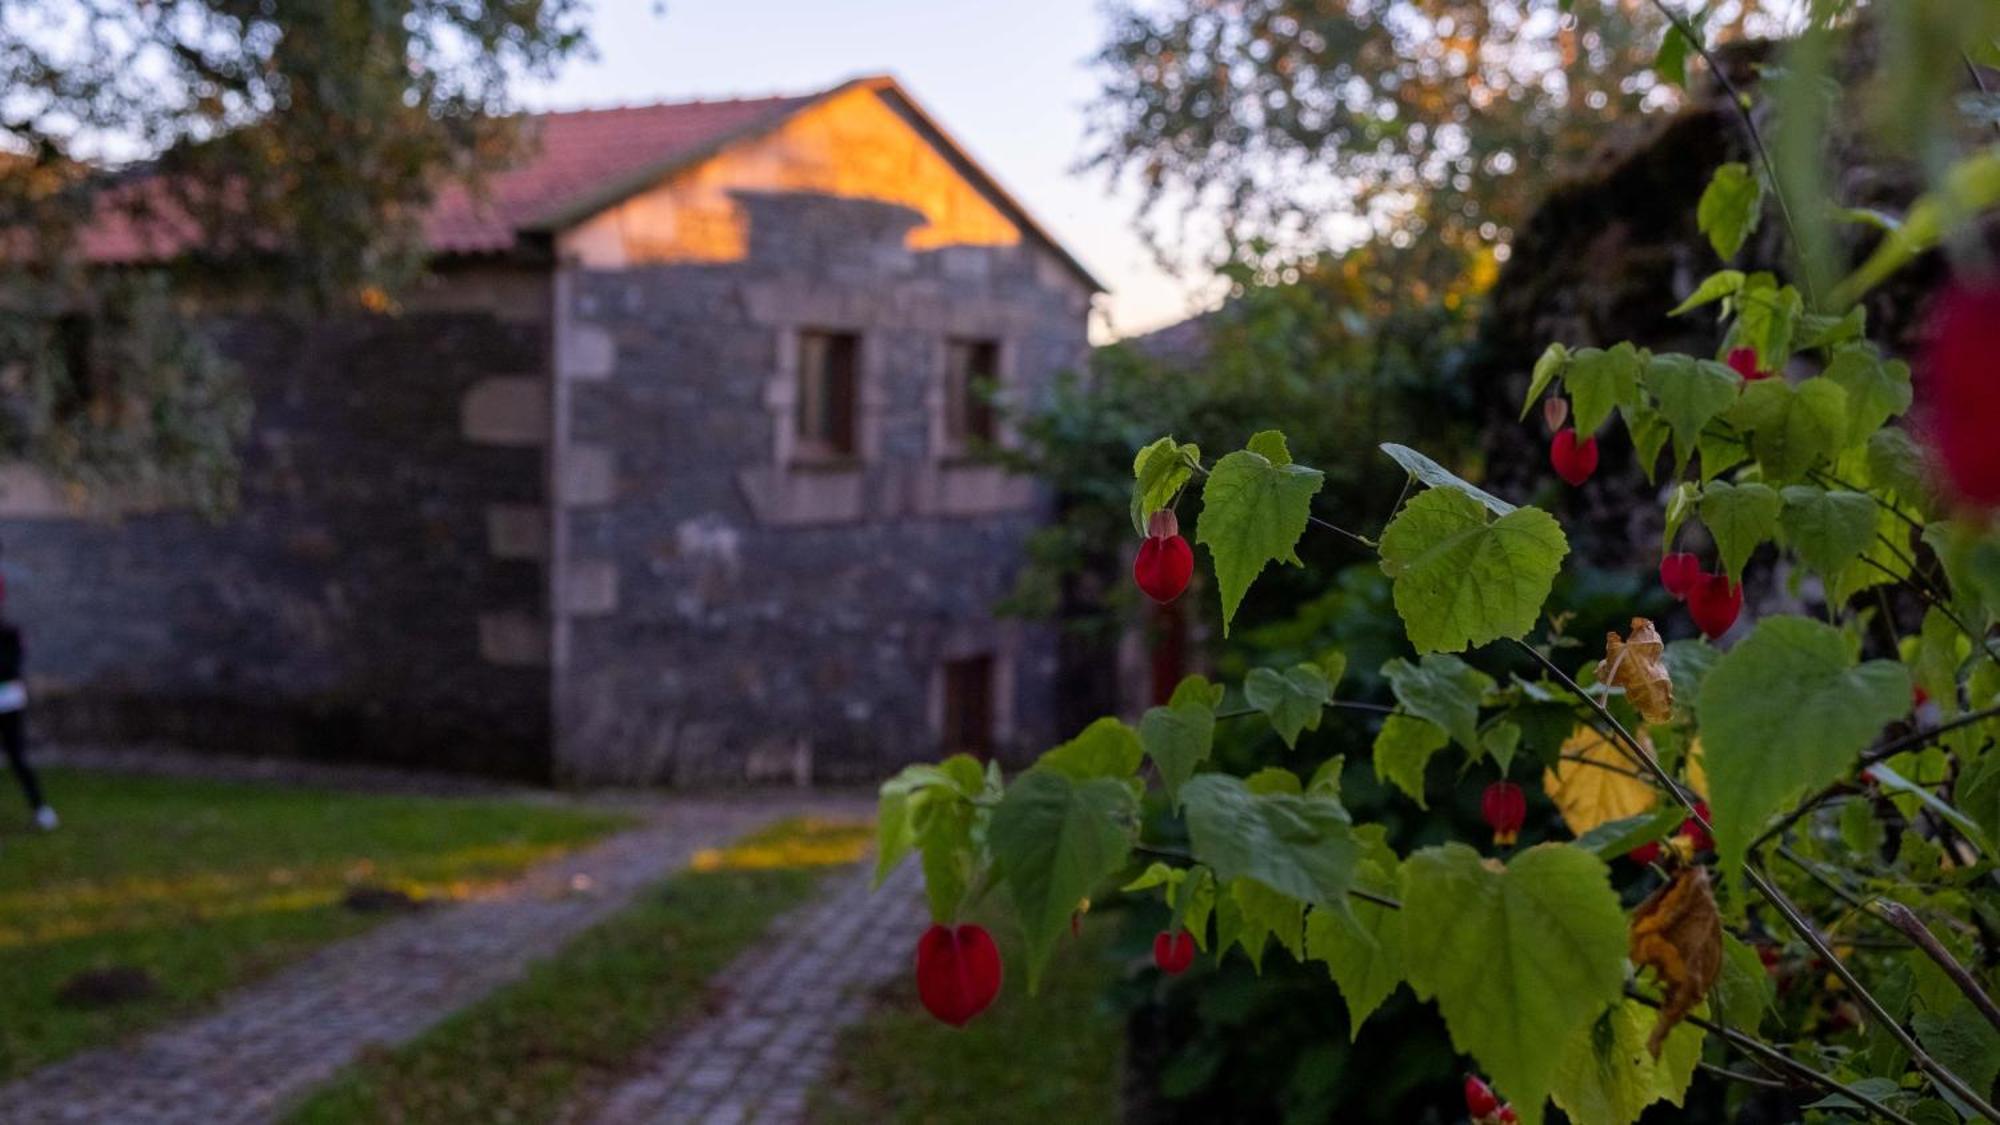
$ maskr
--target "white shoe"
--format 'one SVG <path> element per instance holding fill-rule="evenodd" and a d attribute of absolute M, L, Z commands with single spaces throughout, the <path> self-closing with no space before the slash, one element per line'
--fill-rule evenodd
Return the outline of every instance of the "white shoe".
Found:
<path fill-rule="evenodd" d="M 60 821 L 55 811 L 52 807 L 44 805 L 36 809 L 34 815 L 34 821 L 38 828 L 44 831 L 52 831 L 59 827 Z"/>

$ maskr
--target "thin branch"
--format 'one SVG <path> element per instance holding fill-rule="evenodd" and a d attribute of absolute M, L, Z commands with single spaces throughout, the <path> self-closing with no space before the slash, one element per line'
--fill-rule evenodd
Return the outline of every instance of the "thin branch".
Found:
<path fill-rule="evenodd" d="M 1882 743 L 1862 755 L 1859 761 L 1863 769 L 1886 760 L 1908 750 L 1928 743 L 1949 732 L 2000 716 L 2000 705 L 1975 711 L 1929 728 Z M 1788 813 L 1753 840 L 1746 851 L 1753 852 L 1785 831 L 1823 802 L 1852 790 L 1851 784 L 1844 780 L 1830 784 L 1804 799 Z"/>
<path fill-rule="evenodd" d="M 1996 1029 L 2000 1029 L 2000 1009 L 1974 978 L 1942 944 L 1915 913 L 1900 903 L 1885 898 L 1877 900 L 1874 912 L 1890 925 L 1907 936 L 1941 968 Z"/>
<path fill-rule="evenodd" d="M 1935 1083 L 1992 1122 L 2000 1123 L 2000 1110 L 1996 1110 L 1960 1077 L 1936 1061 L 1863 985 L 1813 925 L 1758 868 L 1746 862 L 1743 869 L 1746 878 L 1759 893 L 1813 949 L 1871 1015 L 1898 1043 L 1918 1067 L 1932 1078 Z"/>
<path fill-rule="evenodd" d="M 1745 1074 L 1720 1066 L 1704 1062 L 1697 1062 L 1698 1069 L 1725 1080 L 1738 1082 L 1771 1090 L 1789 1090 L 1793 1088 L 1791 1084 L 1780 1080 Z"/>
<path fill-rule="evenodd" d="M 1911 1120 L 1857 1089 L 1792 1058 L 1784 1052 L 1751 1036 L 1728 1028 L 1704 1018 L 1690 1014 L 1685 1021 L 1721 1037 L 1724 1041 L 1759 1060 L 1769 1063 L 1802 1080 L 1827 1092 L 1840 1094 L 1897 1125 L 1915 1125 Z M 1629 986 L 1625 995 L 1642 1004 L 1657 1009 L 1661 1007 L 1660 1002 Z"/>
<path fill-rule="evenodd" d="M 1685 807 L 1692 819 L 1712 834 L 1712 827 L 1697 807 L 1697 800 L 1675 781 L 1653 755 L 1629 733 L 1597 698 L 1584 690 L 1565 672 L 1544 654 L 1524 641 L 1515 638 L 1514 643 L 1537 661 L 1562 684 L 1585 701 L 1614 735 L 1630 752 L 1636 763 L 1644 767 L 1662 787 Z"/>
<path fill-rule="evenodd" d="M 1356 701 L 1335 699 L 1324 702 L 1322 706 L 1327 709 L 1347 710 L 1384 715 L 1397 713 L 1393 706 Z M 1265 712 L 1255 708 L 1239 708 L 1231 710 L 1217 712 L 1214 717 L 1217 721 L 1261 715 Z"/>
<path fill-rule="evenodd" d="M 1745 99 L 1696 30 L 1661 0 L 1652 0 L 1653 5 L 1677 30 L 1704 61 L 1741 121 L 1755 152 L 1767 175 L 1782 218 L 1795 246 L 1804 247 L 1784 193 L 1775 163 L 1768 150 Z M 1804 281 L 1810 305 L 1817 306 L 1816 294 L 1812 292 L 1811 278 L 1807 277 Z"/>

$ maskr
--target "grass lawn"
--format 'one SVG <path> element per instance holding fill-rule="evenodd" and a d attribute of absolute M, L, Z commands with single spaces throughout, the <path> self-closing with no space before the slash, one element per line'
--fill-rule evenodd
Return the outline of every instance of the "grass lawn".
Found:
<path fill-rule="evenodd" d="M 870 1017 L 841 1033 L 829 1078 L 814 1095 L 808 1120 L 833 1125 L 898 1122 L 932 1125 L 989 1125 L 993 1122 L 1075 1122 L 1120 1120 L 1124 1029 L 1121 1019 L 1104 1005 L 1107 989 L 1125 973 L 1109 952 L 1122 920 L 1102 916 L 1086 925 L 1079 940 L 1060 942 L 1035 996 L 1028 996 L 1019 937 L 992 919 L 984 919 L 999 940 L 1006 969 L 1000 998 L 961 1031 L 935 1021 L 922 1008 L 909 975 L 887 989 Z"/>
<path fill-rule="evenodd" d="M 438 1024 L 416 1040 L 357 1063 L 294 1109 L 289 1120 L 295 1123 L 544 1121 L 554 1118 L 583 1087 L 613 1082 L 628 1061 L 682 1019 L 700 1014 L 709 978 L 755 941 L 782 911 L 807 899 L 830 866 L 852 864 L 872 845 L 872 825 L 796 819 L 778 823 L 724 849 L 699 855 L 692 866 L 642 895 L 633 906 L 583 934 L 520 980 Z"/>
<path fill-rule="evenodd" d="M 27 831 L 13 792 L 0 793 L 0 1011 L 0 1081 L 41 1064 L 185 1012 L 246 979 L 380 921 L 384 915 L 356 913 L 340 904 L 350 885 L 393 887 L 417 897 L 449 899 L 628 824 L 617 815 L 504 800 L 361 795 L 285 787 L 49 770 L 44 781 L 64 826 L 50 835 Z M 81 1008 L 58 1002 L 58 988 L 79 971 L 114 967 L 143 968 L 158 984 L 153 997 L 111 1007 Z"/>

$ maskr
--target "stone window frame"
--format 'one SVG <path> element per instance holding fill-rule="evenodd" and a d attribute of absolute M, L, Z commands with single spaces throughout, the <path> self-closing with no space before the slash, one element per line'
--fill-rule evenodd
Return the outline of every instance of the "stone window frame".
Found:
<path fill-rule="evenodd" d="M 776 335 L 774 371 L 766 387 L 764 403 L 772 418 L 773 464 L 787 472 L 818 473 L 856 473 L 879 458 L 886 402 L 887 373 L 884 366 L 887 351 L 877 333 L 859 323 L 817 319 L 788 321 L 771 326 Z M 801 343 L 804 336 L 817 333 L 853 336 L 856 347 L 854 441 L 853 454 L 827 457 L 801 447 L 798 430 Z"/>
<path fill-rule="evenodd" d="M 1020 350 L 1015 341 L 1002 331 L 960 330 L 955 329 L 936 338 L 932 376 L 926 385 L 925 404 L 929 422 L 928 448 L 931 460 L 947 466 L 976 464 L 973 452 L 965 443 L 955 440 L 951 435 L 949 372 L 950 349 L 954 343 L 989 343 L 994 346 L 993 402 L 996 413 L 993 445 L 1005 449 L 1017 448 L 1018 434 L 1006 409 L 1019 385 L 1017 370 Z"/>

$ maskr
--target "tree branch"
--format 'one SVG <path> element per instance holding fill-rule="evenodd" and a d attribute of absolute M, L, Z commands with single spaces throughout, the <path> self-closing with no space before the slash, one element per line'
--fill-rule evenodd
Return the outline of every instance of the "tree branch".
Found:
<path fill-rule="evenodd" d="M 1876 901 L 1874 912 L 1890 925 L 1904 934 L 1935 961 L 1995 1028 L 2000 1030 L 2000 1009 L 1981 987 L 1977 981 L 1942 944 L 1915 913 L 1900 903 L 1884 898 Z"/>

